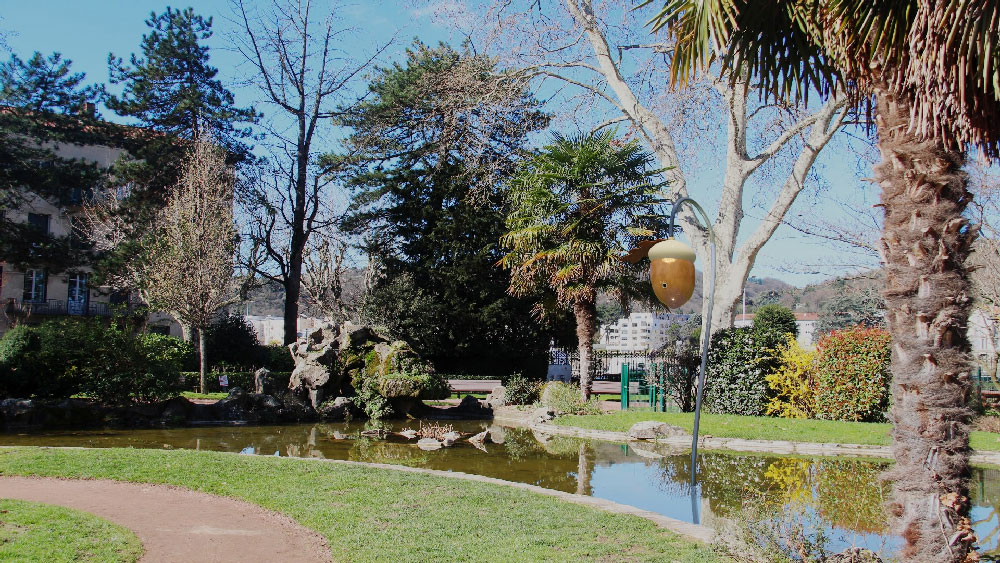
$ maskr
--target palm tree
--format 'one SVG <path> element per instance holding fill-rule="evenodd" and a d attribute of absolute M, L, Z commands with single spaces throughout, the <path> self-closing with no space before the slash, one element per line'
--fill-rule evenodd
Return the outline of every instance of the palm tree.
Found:
<path fill-rule="evenodd" d="M 885 293 L 888 325 L 893 337 L 893 407 L 894 495 L 889 507 L 905 542 L 903 557 L 924 561 L 963 561 L 976 541 L 968 520 L 968 408 L 970 360 L 965 328 L 970 305 L 968 278 L 963 265 L 978 230 L 962 215 L 971 198 L 963 170 L 965 148 L 977 147 L 989 158 L 1000 154 L 1000 3 L 996 0 L 764 0 L 726 1 L 670 0 L 652 20 L 654 30 L 667 27 L 679 42 L 671 64 L 676 84 L 713 65 L 734 76 L 751 76 L 760 82 L 773 100 L 806 101 L 809 95 L 827 96 L 842 89 L 852 95 L 874 120 L 882 160 L 874 169 L 885 216 L 881 251 L 887 275 Z"/>
<path fill-rule="evenodd" d="M 581 395 L 584 401 L 589 400 L 592 384 L 590 369 L 594 337 L 597 330 L 597 294 L 602 290 L 624 302 L 641 293 L 650 294 L 648 285 L 637 281 L 638 268 L 619 259 L 642 237 L 655 234 L 655 227 L 661 224 L 662 213 L 656 213 L 661 202 L 659 174 L 662 170 L 653 169 L 654 157 L 635 141 L 617 141 L 611 131 L 567 138 L 558 136 L 537 155 L 523 163 L 510 182 L 507 232 L 500 240 L 507 253 L 499 263 L 511 271 L 510 293 L 519 297 L 550 289 L 558 306 L 572 310 L 575 319 L 580 358 Z M 540 302 L 535 311 L 542 317 L 547 311 Z"/>

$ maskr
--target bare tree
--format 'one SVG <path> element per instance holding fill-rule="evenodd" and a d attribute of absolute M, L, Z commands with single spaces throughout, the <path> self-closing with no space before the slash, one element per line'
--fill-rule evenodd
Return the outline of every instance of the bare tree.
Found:
<path fill-rule="evenodd" d="M 719 209 L 713 224 L 718 246 L 715 307 L 710 313 L 713 329 L 730 326 L 745 282 L 757 256 L 808 183 L 814 161 L 847 117 L 846 97 L 836 96 L 813 112 L 775 104 L 755 104 L 756 94 L 749 82 L 705 79 L 694 89 L 675 96 L 661 86 L 670 80 L 665 62 L 672 52 L 670 41 L 657 42 L 624 2 L 581 0 L 514 2 L 496 2 L 471 18 L 466 7 L 456 4 L 462 13 L 448 13 L 450 21 L 465 22 L 480 46 L 509 58 L 512 66 L 526 67 L 541 87 L 559 90 L 571 99 L 562 118 L 600 128 L 622 123 L 649 146 L 665 168 L 673 198 L 692 196 L 705 202 L 709 196 L 688 193 L 688 178 L 720 164 L 724 167 L 714 195 Z M 678 218 L 704 265 L 709 261 L 708 236 L 686 208 Z M 755 226 L 744 225 L 745 210 L 756 204 L 762 211 Z M 718 149 L 710 161 L 697 165 L 689 157 L 708 148 Z"/>
<path fill-rule="evenodd" d="M 325 318 L 339 323 L 349 319 L 357 312 L 357 306 L 360 301 L 362 288 L 359 279 L 353 284 L 347 278 L 348 267 L 346 263 L 348 244 L 328 236 L 317 236 L 311 252 L 306 253 L 302 282 L 302 286 L 308 300 Z"/>
<path fill-rule="evenodd" d="M 328 191 L 336 176 L 319 164 L 321 128 L 339 115 L 349 97 L 348 84 L 384 50 L 384 45 L 368 60 L 359 62 L 347 59 L 338 47 L 350 30 L 336 28 L 336 7 L 319 14 L 311 0 L 274 0 L 266 10 L 249 10 L 242 0 L 235 0 L 235 8 L 244 27 L 235 38 L 238 50 L 254 69 L 254 81 L 271 107 L 286 121 L 276 120 L 270 126 L 270 138 L 274 141 L 273 157 L 261 180 L 245 190 L 251 225 L 248 235 L 253 245 L 246 264 L 251 271 L 284 287 L 284 342 L 289 345 L 296 337 L 303 268 L 310 237 L 337 221 Z"/>
<path fill-rule="evenodd" d="M 237 302 L 239 294 L 233 277 L 237 238 L 233 212 L 233 171 L 225 164 L 225 151 L 204 137 L 196 140 L 182 170 L 180 181 L 171 192 L 168 202 L 158 215 L 156 235 L 147 242 L 147 258 L 141 284 L 143 295 L 151 307 L 169 311 L 182 323 L 197 330 L 199 335 L 200 389 L 205 392 L 207 361 L 205 334 L 218 310 Z"/>

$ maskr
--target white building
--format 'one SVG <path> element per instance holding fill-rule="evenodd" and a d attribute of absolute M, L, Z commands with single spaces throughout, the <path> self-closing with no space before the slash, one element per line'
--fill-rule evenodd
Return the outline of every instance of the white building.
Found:
<path fill-rule="evenodd" d="M 246 315 L 245 318 L 253 328 L 260 343 L 266 345 L 274 343 L 282 343 L 284 332 L 284 317 L 278 316 Z M 299 317 L 297 320 L 297 336 L 301 337 L 324 322 L 322 319 L 307 317 Z"/>
<path fill-rule="evenodd" d="M 667 328 L 672 325 L 684 323 L 691 317 L 687 314 L 659 313 L 642 312 L 633 313 L 611 325 L 602 325 L 599 332 L 599 344 L 608 351 L 621 352 L 643 352 L 657 350 L 667 344 L 666 338 Z"/>
<path fill-rule="evenodd" d="M 797 341 L 800 346 L 807 348 L 814 345 L 817 321 L 819 317 L 818 313 L 812 313 L 806 312 L 802 313 L 796 312 L 794 314 L 796 318 L 796 325 L 798 329 Z M 734 327 L 747 327 L 753 325 L 754 314 L 743 314 L 735 316 Z"/>
<path fill-rule="evenodd" d="M 968 320 L 967 336 L 970 342 L 973 355 L 977 357 L 985 356 L 989 358 L 994 358 L 1000 350 L 1000 323 L 998 323 L 998 310 L 993 311 L 977 308 L 970 313 Z"/>

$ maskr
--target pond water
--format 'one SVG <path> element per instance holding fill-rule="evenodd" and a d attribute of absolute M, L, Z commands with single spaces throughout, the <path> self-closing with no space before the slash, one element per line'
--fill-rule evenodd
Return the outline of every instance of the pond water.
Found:
<path fill-rule="evenodd" d="M 882 506 L 889 489 L 877 479 L 886 462 L 848 458 L 812 458 L 703 452 L 699 459 L 699 486 L 693 492 L 689 486 L 691 453 L 647 444 L 632 445 L 537 435 L 526 429 L 505 427 L 482 421 L 448 421 L 460 432 L 476 433 L 488 427 L 502 444 L 486 443 L 484 452 L 463 441 L 450 448 L 424 452 L 412 442 L 398 437 L 380 439 L 361 436 L 365 423 L 344 423 L 272 426 L 208 426 L 161 429 L 44 431 L 0 434 L 0 445 L 14 445 L 199 449 L 265 455 L 323 458 L 404 465 L 477 474 L 607 499 L 653 511 L 676 519 L 719 527 L 725 520 L 736 516 L 747 501 L 797 522 L 804 522 L 807 529 L 824 529 L 834 549 L 858 545 L 888 554 L 895 550 L 899 540 L 889 535 Z M 971 494 L 974 506 L 972 516 L 983 556 L 1000 558 L 1000 470 L 974 467 Z M 418 421 L 387 422 L 383 427 L 395 431 L 420 426 Z"/>

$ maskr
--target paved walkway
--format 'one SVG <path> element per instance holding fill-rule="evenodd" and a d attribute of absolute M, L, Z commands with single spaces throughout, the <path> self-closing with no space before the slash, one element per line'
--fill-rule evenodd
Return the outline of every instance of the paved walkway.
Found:
<path fill-rule="evenodd" d="M 141 541 L 144 551 L 141 562 L 224 562 L 271 563 L 282 561 L 317 563 L 330 561 L 330 549 L 320 535 L 279 514 L 242 501 L 170 486 L 127 483 L 105 480 L 71 480 L 44 478 L 0 477 L 0 497 L 52 504 L 89 512 L 132 530 Z"/>

